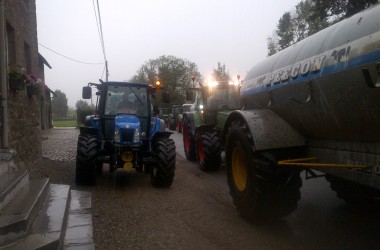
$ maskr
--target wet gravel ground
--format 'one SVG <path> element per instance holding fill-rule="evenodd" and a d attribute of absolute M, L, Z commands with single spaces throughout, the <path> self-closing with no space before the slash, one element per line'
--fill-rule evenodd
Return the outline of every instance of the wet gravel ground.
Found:
<path fill-rule="evenodd" d="M 54 128 L 56 129 L 46 130 L 42 131 L 42 155 L 43 159 L 47 159 L 55 161 L 62 162 L 74 161 L 76 156 L 76 148 L 77 138 L 79 134 L 79 130 L 71 128 Z"/>
<path fill-rule="evenodd" d="M 67 129 L 51 129 L 42 131 L 42 159 L 37 169 L 31 170 L 30 175 L 33 176 L 40 176 L 49 178 L 52 183 L 59 184 L 74 185 L 75 171 L 76 143 L 79 134 L 79 130 L 72 128 Z"/>
<path fill-rule="evenodd" d="M 252 229 L 237 213 L 231 202 L 229 195 L 215 183 L 211 181 L 197 171 L 192 171 L 195 167 L 188 164 L 192 164 L 177 154 L 177 165 L 176 174 L 173 185 L 169 188 L 156 188 L 151 185 L 149 175 L 119 170 L 114 174 L 109 173 L 105 165 L 102 176 L 97 178 L 97 186 L 87 187 L 82 187 L 74 185 L 76 144 L 78 130 L 72 129 L 54 129 L 43 132 L 43 159 L 38 173 L 50 178 L 52 183 L 69 184 L 74 189 L 92 192 L 93 222 L 93 232 L 96 249 L 251 249 L 252 241 L 259 236 L 264 239 L 268 237 L 264 235 L 249 236 Z M 268 240 L 270 248 L 279 246 L 278 244 Z M 233 239 L 238 235 L 240 239 Z"/>
<path fill-rule="evenodd" d="M 213 208 L 208 205 L 212 203 L 218 203 L 220 207 L 216 210 L 226 210 L 225 204 L 229 204 L 230 212 L 236 213 L 231 206 L 230 202 L 223 192 L 224 200 L 209 194 L 221 192 L 217 187 L 212 188 L 205 186 L 198 177 L 196 182 L 188 178 L 185 170 L 178 167 L 178 161 L 186 163 L 184 159 L 177 155 L 177 169 L 174 184 L 169 188 L 154 188 L 150 183 L 150 175 L 119 170 L 114 174 L 107 172 L 107 166 L 104 166 L 103 175 L 97 179 L 97 185 L 92 187 L 86 187 L 74 186 L 75 171 L 76 142 L 79 131 L 75 129 L 52 129 L 43 132 L 43 160 L 37 174 L 50 178 L 52 183 L 66 184 L 71 185 L 73 189 L 88 191 L 92 192 L 94 242 L 97 249 L 196 249 L 200 247 L 204 249 L 222 248 L 227 249 L 235 249 L 233 245 L 227 246 L 228 238 L 217 236 L 223 233 L 212 225 L 217 216 Z M 219 238 L 216 243 L 204 236 L 204 234 Z M 202 223 L 198 222 L 202 218 Z M 206 199 L 205 203 L 202 199 Z"/>

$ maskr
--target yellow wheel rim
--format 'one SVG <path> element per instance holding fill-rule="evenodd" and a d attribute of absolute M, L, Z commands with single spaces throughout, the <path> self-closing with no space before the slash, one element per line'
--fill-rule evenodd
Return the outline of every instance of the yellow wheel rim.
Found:
<path fill-rule="evenodd" d="M 232 155 L 232 174 L 235 185 L 237 189 L 241 192 L 245 191 L 245 190 L 247 186 L 247 177 L 248 175 L 246 158 L 243 149 L 239 147 L 235 147 L 233 150 Z"/>

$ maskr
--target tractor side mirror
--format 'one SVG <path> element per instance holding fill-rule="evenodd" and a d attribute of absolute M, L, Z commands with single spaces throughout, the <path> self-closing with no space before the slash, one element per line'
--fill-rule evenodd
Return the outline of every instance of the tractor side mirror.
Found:
<path fill-rule="evenodd" d="M 186 93 L 186 101 L 193 101 L 194 97 L 193 95 L 193 91 L 189 90 L 187 90 Z"/>
<path fill-rule="evenodd" d="M 168 91 L 164 91 L 162 94 L 162 99 L 163 103 L 169 103 L 170 101 L 170 95 Z"/>
<path fill-rule="evenodd" d="M 91 99 L 92 95 L 92 88 L 89 86 L 85 86 L 84 88 L 83 86 L 82 93 L 82 98 L 85 99 Z"/>

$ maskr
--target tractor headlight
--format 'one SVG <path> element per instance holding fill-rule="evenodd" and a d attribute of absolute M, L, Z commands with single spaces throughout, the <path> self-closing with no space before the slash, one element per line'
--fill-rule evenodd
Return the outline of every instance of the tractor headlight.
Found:
<path fill-rule="evenodd" d="M 135 129 L 134 138 L 133 139 L 134 143 L 138 143 L 140 140 L 140 136 L 139 129 L 137 128 Z"/>
<path fill-rule="evenodd" d="M 120 135 L 118 127 L 117 129 L 116 127 L 114 135 L 114 139 L 116 142 L 120 142 Z"/>
<path fill-rule="evenodd" d="M 216 81 L 209 81 L 207 84 L 207 86 L 210 88 L 214 88 L 212 87 L 218 86 L 218 82 Z"/>

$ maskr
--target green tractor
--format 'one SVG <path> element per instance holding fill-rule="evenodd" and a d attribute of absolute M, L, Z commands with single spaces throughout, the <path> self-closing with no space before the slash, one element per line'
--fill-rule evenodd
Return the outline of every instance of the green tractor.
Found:
<path fill-rule="evenodd" d="M 182 118 L 181 116 L 181 119 L 179 119 L 182 114 L 182 105 L 178 105 L 172 105 L 171 109 L 171 113 L 169 115 L 169 129 L 173 131 L 175 130 L 179 132 L 181 132 L 181 130 L 179 130 L 180 126 L 179 124 Z"/>
<path fill-rule="evenodd" d="M 158 108 L 159 112 L 159 117 L 164 120 L 165 124 L 165 127 L 168 128 L 169 126 L 169 108 Z"/>
<path fill-rule="evenodd" d="M 192 103 L 190 104 L 183 104 L 181 110 L 183 111 L 178 115 L 177 122 L 177 131 L 180 133 L 182 133 L 183 127 L 183 115 L 185 112 L 189 112 L 189 111 L 193 110 L 194 104 Z"/>
<path fill-rule="evenodd" d="M 182 121 L 183 117 L 183 113 L 191 110 L 191 107 L 195 104 L 184 104 L 182 105 L 173 105 L 172 108 L 172 113 L 168 116 L 170 116 L 170 130 L 175 130 L 179 132 L 177 133 L 182 133 L 182 128 L 183 126 Z"/>
<path fill-rule="evenodd" d="M 239 82 L 218 81 L 220 82 L 209 82 L 206 86 L 202 85 L 198 88 L 191 88 L 186 91 L 186 101 L 195 100 L 191 106 L 191 110 L 183 112 L 182 125 L 183 123 L 183 142 L 186 159 L 192 161 L 198 161 L 200 169 L 204 171 L 216 171 L 220 168 L 221 162 L 221 153 L 223 149 L 223 142 L 221 137 L 226 119 L 232 111 L 240 108 L 240 95 Z"/>

